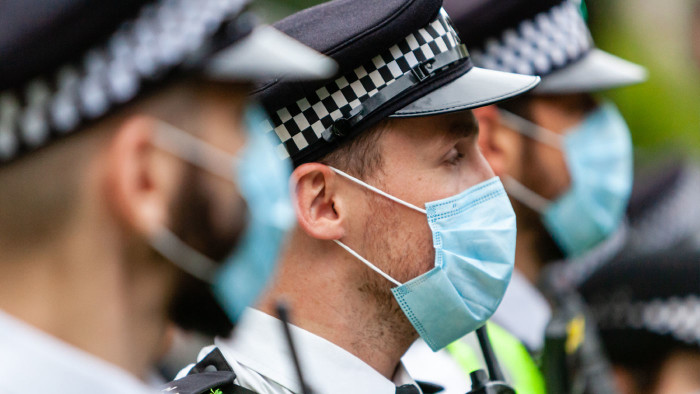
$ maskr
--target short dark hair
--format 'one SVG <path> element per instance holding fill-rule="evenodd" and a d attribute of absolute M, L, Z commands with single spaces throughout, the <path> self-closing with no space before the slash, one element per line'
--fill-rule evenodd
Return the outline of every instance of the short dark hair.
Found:
<path fill-rule="evenodd" d="M 388 117 L 356 137 L 348 140 L 341 144 L 338 148 L 324 156 L 318 162 L 332 166 L 349 173 L 361 179 L 365 178 L 372 175 L 382 167 L 382 162 L 381 148 L 379 142 L 380 137 L 389 127 L 392 121 Z"/>

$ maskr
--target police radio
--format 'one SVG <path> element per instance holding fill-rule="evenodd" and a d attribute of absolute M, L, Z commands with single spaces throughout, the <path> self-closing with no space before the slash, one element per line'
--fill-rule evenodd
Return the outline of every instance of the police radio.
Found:
<path fill-rule="evenodd" d="M 306 384 L 294 342 L 291 334 L 288 307 L 284 302 L 278 302 L 276 305 L 276 312 L 280 321 L 282 322 L 282 326 L 289 349 L 291 357 L 297 377 L 300 388 L 300 394 L 313 394 L 311 388 Z"/>
<path fill-rule="evenodd" d="M 485 325 L 475 331 L 487 366 L 488 373 L 481 368 L 470 373 L 470 377 L 472 384 L 472 389 L 466 394 L 515 394 L 516 392 L 511 386 L 507 384 L 499 365 L 495 354 L 491 346 L 488 336 L 486 325 Z"/>

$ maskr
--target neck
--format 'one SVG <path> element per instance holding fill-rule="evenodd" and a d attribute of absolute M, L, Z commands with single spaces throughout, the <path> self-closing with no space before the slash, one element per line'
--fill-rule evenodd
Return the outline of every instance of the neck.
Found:
<path fill-rule="evenodd" d="M 22 321 L 62 341 L 119 367 L 139 377 L 144 377 L 154 359 L 157 349 L 153 345 L 162 335 L 165 325 L 165 305 L 160 312 L 151 301 L 154 295 L 137 291 L 131 284 L 133 272 L 128 272 L 123 262 L 118 261 L 119 253 L 110 253 L 109 244 L 94 241 L 92 249 L 84 237 L 66 238 L 65 242 L 57 242 L 57 246 L 42 251 L 32 250 L 30 257 L 25 250 L 15 254 L 3 252 L 0 262 L 0 309 Z"/>
<path fill-rule="evenodd" d="M 357 261 L 342 255 L 328 256 L 322 259 L 313 257 L 313 252 L 305 256 L 289 257 L 282 260 L 277 280 L 260 304 L 260 310 L 274 316 L 275 301 L 282 299 L 290 305 L 294 324 L 337 345 L 356 356 L 387 378 L 392 379 L 402 356 L 417 337 L 415 331 L 394 300 L 390 300 L 392 311 L 387 312 L 385 308 L 380 307 L 375 294 L 366 290 L 362 284 L 358 284 L 355 273 L 360 269 L 370 270 Z M 359 277 L 365 278 L 369 275 L 377 275 L 373 272 L 365 273 Z"/>

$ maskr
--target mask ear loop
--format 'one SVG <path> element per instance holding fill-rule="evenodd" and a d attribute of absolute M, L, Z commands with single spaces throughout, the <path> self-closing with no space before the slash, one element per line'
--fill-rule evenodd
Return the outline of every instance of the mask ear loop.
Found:
<path fill-rule="evenodd" d="M 551 203 L 551 201 L 541 196 L 528 188 L 513 178 L 506 175 L 503 179 L 504 186 L 509 194 L 530 208 L 541 214 L 544 214 Z"/>
<path fill-rule="evenodd" d="M 150 237 L 151 245 L 155 250 L 178 267 L 187 273 L 209 284 L 213 283 L 213 279 L 218 267 L 215 262 L 196 250 L 189 246 L 173 233 L 165 227 L 162 226 L 154 235 Z"/>
<path fill-rule="evenodd" d="M 397 203 L 419 212 L 423 214 L 427 214 L 426 210 L 420 208 L 414 205 L 397 198 L 348 174 L 333 167 L 329 166 L 334 172 L 343 177 L 372 191 Z M 402 284 L 387 274 L 339 240 L 332 240 L 337 244 L 366 265 L 371 269 L 379 274 L 397 286 L 401 286 Z"/>
<path fill-rule="evenodd" d="M 201 169 L 235 183 L 236 181 L 232 174 L 231 167 L 232 163 L 237 164 L 237 157 L 190 134 L 182 130 L 163 121 L 157 120 L 158 124 L 153 142 L 157 147 Z"/>
<path fill-rule="evenodd" d="M 540 142 L 560 150 L 562 150 L 563 142 L 563 136 L 543 127 L 520 116 L 499 108 L 499 113 L 502 118 L 502 123 L 508 127 L 513 129 L 519 133 Z"/>
<path fill-rule="evenodd" d="M 372 191 L 399 204 L 403 205 L 409 208 L 419 212 L 427 215 L 427 211 L 414 205 L 404 201 L 385 192 L 358 179 L 344 172 L 333 167 L 329 166 L 329 168 L 341 176 Z"/>
<path fill-rule="evenodd" d="M 154 137 L 153 144 L 157 147 L 175 156 L 196 167 L 234 183 L 236 181 L 232 174 L 231 164 L 237 162 L 237 158 L 221 149 L 205 142 L 184 131 L 161 120 L 157 120 L 158 124 Z M 185 272 L 207 283 L 211 284 L 219 266 L 211 259 L 188 245 L 175 234 L 164 226 L 160 226 L 160 228 L 150 239 L 151 246 L 160 254 Z"/>
<path fill-rule="evenodd" d="M 563 142 L 563 136 L 540 126 L 520 116 L 506 110 L 499 108 L 499 114 L 501 115 L 503 124 L 523 135 L 562 151 Z M 551 201 L 539 195 L 511 177 L 506 175 L 502 177 L 504 185 L 509 193 L 518 200 L 540 214 L 544 214 L 551 203 Z"/>
<path fill-rule="evenodd" d="M 371 269 L 379 274 L 389 281 L 397 286 L 401 286 L 402 284 L 394 279 L 367 260 L 342 242 L 338 240 L 332 240 L 337 244 L 366 265 Z"/>

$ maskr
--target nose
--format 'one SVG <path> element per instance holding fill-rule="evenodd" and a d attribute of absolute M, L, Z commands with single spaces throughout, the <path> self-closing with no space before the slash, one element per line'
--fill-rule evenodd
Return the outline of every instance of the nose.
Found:
<path fill-rule="evenodd" d="M 477 152 L 474 156 L 469 166 L 464 173 L 463 180 L 463 190 L 485 181 L 494 177 L 495 173 L 479 149 Z"/>

